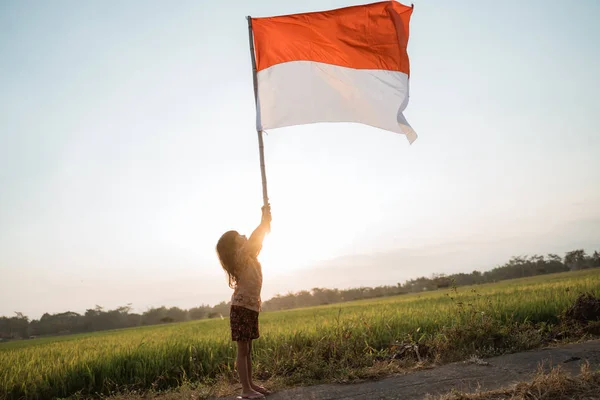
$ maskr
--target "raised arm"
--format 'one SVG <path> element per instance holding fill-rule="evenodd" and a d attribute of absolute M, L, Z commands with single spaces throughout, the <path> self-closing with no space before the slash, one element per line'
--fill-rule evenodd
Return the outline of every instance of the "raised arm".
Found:
<path fill-rule="evenodd" d="M 248 240 L 247 247 L 248 251 L 254 256 L 258 256 L 258 255 L 262 249 L 262 246 L 265 235 L 270 232 L 271 226 L 271 215 L 270 206 L 262 206 L 262 215 L 261 222 L 257 228 L 253 232 Z"/>

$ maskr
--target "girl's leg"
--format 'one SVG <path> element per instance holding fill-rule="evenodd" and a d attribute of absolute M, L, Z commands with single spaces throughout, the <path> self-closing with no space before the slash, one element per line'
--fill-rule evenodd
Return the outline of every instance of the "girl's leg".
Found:
<path fill-rule="evenodd" d="M 247 368 L 248 372 L 250 387 L 251 385 L 252 389 L 262 394 L 266 395 L 271 393 L 271 392 L 262 386 L 257 385 L 253 383 L 252 376 L 252 341 L 248 341 L 249 354 L 247 360 L 248 360 L 248 364 Z"/>
<path fill-rule="evenodd" d="M 248 393 L 252 390 L 250 384 L 248 376 L 248 360 L 247 362 L 249 346 L 247 341 L 237 341 L 237 367 L 240 380 L 242 386 L 243 394 Z"/>
<path fill-rule="evenodd" d="M 254 388 L 254 386 L 252 378 L 252 340 L 251 340 L 247 342 L 248 344 L 248 353 L 247 362 L 248 380 L 250 387 Z"/>
<path fill-rule="evenodd" d="M 259 398 L 261 394 L 256 391 L 252 388 L 251 381 L 251 370 L 249 370 L 250 345 L 248 341 L 237 341 L 237 365 L 240 381 L 242 385 L 242 397 L 251 398 Z"/>

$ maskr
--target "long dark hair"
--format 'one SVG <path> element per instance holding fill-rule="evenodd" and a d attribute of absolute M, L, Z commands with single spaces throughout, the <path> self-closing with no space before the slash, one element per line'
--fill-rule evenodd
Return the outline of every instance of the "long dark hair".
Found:
<path fill-rule="evenodd" d="M 223 234 L 216 245 L 216 251 L 223 270 L 227 273 L 229 288 L 235 288 L 237 281 L 237 269 L 235 257 L 238 245 L 236 240 L 239 235 L 237 231 L 232 230 Z"/>

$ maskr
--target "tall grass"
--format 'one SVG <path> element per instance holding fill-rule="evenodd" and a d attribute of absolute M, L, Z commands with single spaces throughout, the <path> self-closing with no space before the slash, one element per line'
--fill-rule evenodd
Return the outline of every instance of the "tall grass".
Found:
<path fill-rule="evenodd" d="M 528 343 L 518 335 L 529 335 L 530 331 L 521 328 L 536 325 L 536 332 L 558 321 L 558 315 L 570 305 L 580 292 L 590 292 L 600 296 L 600 270 L 573 272 L 470 287 L 302 309 L 260 314 L 261 338 L 254 343 L 255 370 L 260 378 L 278 377 L 291 384 L 316 382 L 325 379 L 343 379 L 359 375 L 379 361 L 394 358 L 394 342 L 412 342 L 425 344 L 423 348 L 445 349 L 448 357 L 479 351 L 484 354 L 517 349 Z M 208 320 L 49 339 L 37 339 L 0 345 L 0 396 L 9 399 L 39 399 L 76 394 L 110 394 L 116 390 L 173 388 L 187 382 L 210 384 L 220 377 L 233 375 L 235 348 L 230 339 L 228 320 Z"/>

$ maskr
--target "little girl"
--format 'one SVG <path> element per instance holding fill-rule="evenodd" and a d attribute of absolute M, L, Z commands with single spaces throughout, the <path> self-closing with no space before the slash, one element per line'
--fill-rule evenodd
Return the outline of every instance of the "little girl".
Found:
<path fill-rule="evenodd" d="M 257 258 L 262 248 L 262 244 L 266 233 L 270 232 L 271 215 L 270 206 L 262 206 L 262 219 L 260 224 L 251 235 L 249 239 L 235 231 L 229 231 L 222 235 L 217 244 L 216 249 L 220 262 L 228 277 L 229 285 L 234 291 L 231 301 L 230 322 L 232 340 L 237 342 L 237 368 L 242 387 L 242 399 L 261 399 L 270 393 L 267 389 L 252 382 L 251 356 L 252 340 L 259 338 L 259 329 L 258 318 L 261 307 L 262 270 L 261 265 Z"/>

